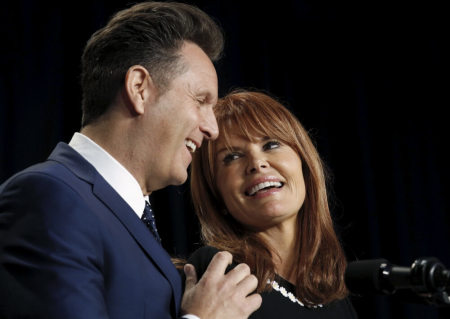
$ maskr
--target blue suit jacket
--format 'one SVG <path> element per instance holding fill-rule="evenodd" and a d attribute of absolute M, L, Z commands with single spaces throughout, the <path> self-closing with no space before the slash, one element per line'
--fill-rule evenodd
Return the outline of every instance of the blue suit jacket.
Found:
<path fill-rule="evenodd" d="M 86 160 L 65 143 L 59 143 L 47 161 L 29 168 L 17 174 L 0 186 L 0 259 L 1 273 L 7 280 L 0 284 L 0 296 L 9 296 L 7 305 L 0 303 L 0 318 L 15 318 L 24 313 L 32 318 L 38 317 L 38 313 L 47 318 L 78 318 L 82 319 L 123 318 L 174 318 L 178 316 L 181 297 L 181 279 L 169 256 L 130 207 L 111 187 Z"/>

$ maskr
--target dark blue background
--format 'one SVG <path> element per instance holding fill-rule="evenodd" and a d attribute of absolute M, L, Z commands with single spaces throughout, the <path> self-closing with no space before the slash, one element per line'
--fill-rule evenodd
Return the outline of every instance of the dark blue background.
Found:
<path fill-rule="evenodd" d="M 367 1 L 341 3 L 337 1 L 229 1 L 211 0 L 207 1 L 190 1 L 214 17 L 222 26 L 226 35 L 225 55 L 217 66 L 221 96 L 235 87 L 264 89 L 279 97 L 292 110 L 311 133 L 324 160 L 333 173 L 333 214 L 349 260 L 385 258 L 397 265 L 408 266 L 418 257 L 433 256 L 450 268 L 449 166 L 447 120 L 446 110 L 449 106 L 448 31 L 448 18 L 442 3 L 429 1 L 420 3 Z M 91 34 L 105 23 L 112 13 L 133 3 L 128 1 L 88 1 L 52 2 L 16 0 L 3 3 L 0 10 L 1 32 L 0 79 L 0 182 L 29 165 L 45 159 L 59 140 L 68 142 L 80 123 L 79 61 L 84 45 Z M 166 248 L 174 255 L 185 256 L 199 245 L 199 236 L 197 222 L 192 211 L 187 186 L 169 188 L 153 194 L 158 224 Z M 385 296 L 360 298 L 353 301 L 361 318 L 448 318 L 450 313 L 431 306 L 401 303 Z"/>

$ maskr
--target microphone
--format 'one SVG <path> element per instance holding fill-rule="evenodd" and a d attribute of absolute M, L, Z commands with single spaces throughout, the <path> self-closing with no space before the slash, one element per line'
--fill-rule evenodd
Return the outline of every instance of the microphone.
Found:
<path fill-rule="evenodd" d="M 442 264 L 439 260 L 433 257 L 416 259 L 410 267 L 403 267 L 392 264 L 385 259 L 362 260 L 349 263 L 345 272 L 345 282 L 350 292 L 358 295 L 375 294 L 395 295 L 414 302 L 421 301 L 427 301 L 427 303 L 443 304 L 450 305 L 450 298 L 446 290 L 450 290 L 450 272 Z"/>

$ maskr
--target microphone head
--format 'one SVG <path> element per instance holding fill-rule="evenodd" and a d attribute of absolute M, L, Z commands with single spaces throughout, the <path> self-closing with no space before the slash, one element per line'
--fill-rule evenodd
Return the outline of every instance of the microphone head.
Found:
<path fill-rule="evenodd" d="M 363 260 L 351 262 L 347 266 L 344 279 L 347 287 L 352 293 L 359 294 L 374 294 L 382 292 L 385 287 L 382 287 L 382 281 L 381 274 L 384 269 L 390 266 L 390 263 L 385 259 L 373 259 L 369 260 Z"/>
<path fill-rule="evenodd" d="M 349 263 L 346 269 L 344 279 L 347 287 L 351 293 L 361 296 L 368 295 L 381 294 L 390 295 L 397 300 L 402 302 L 423 303 L 437 305 L 450 305 L 450 298 L 445 289 L 449 289 L 448 284 L 450 274 L 435 257 L 417 259 L 411 267 L 402 267 L 393 265 L 385 259 L 360 260 Z"/>

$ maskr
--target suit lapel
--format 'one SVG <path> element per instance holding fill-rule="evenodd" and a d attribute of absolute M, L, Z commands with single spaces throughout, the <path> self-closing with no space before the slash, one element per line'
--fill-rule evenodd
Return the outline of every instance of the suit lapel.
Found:
<path fill-rule="evenodd" d="M 100 179 L 95 180 L 93 193 L 102 201 L 121 222 L 142 248 L 153 261 L 160 271 L 170 283 L 172 287 L 175 296 L 177 311 L 178 312 L 179 301 L 181 300 L 181 279 L 169 256 L 162 246 L 157 242 L 143 222 L 139 219 L 135 213 L 123 199 L 115 192 L 112 189 L 99 175 Z"/>
<path fill-rule="evenodd" d="M 69 146 L 64 143 L 59 143 L 49 158 L 62 164 L 72 171 L 75 175 L 93 185 L 93 192 L 95 196 L 107 206 L 110 210 L 119 220 L 150 258 L 169 282 L 172 287 L 175 300 L 176 313 L 179 313 L 179 307 L 181 299 L 181 279 L 169 256 L 162 246 L 157 242 L 146 227 L 127 203 L 122 198 L 84 158 Z"/>

